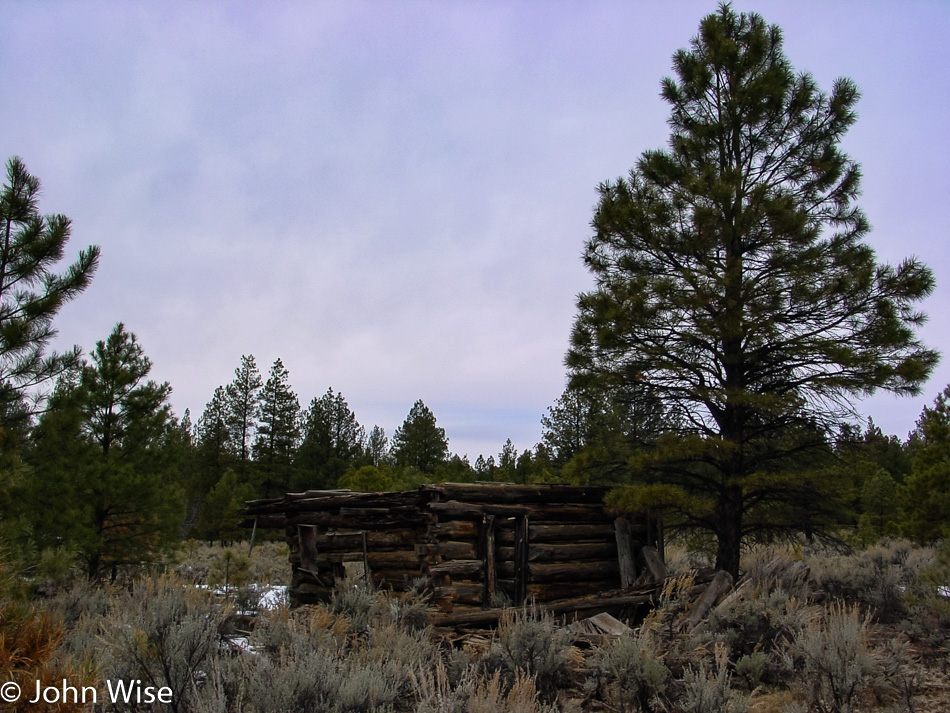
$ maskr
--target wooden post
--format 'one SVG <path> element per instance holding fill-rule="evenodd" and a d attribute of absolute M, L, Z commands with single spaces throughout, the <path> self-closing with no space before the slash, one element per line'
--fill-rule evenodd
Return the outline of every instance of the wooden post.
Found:
<path fill-rule="evenodd" d="M 251 535 L 250 540 L 248 553 L 248 557 L 250 557 L 255 543 L 256 534 L 258 523 L 258 516 L 255 516 Z"/>
<path fill-rule="evenodd" d="M 517 518 L 514 541 L 514 564 L 515 604 L 523 604 L 527 597 L 528 564 L 529 554 L 529 518 L 527 514 Z"/>
<path fill-rule="evenodd" d="M 300 569 L 309 572 L 315 576 L 319 576 L 319 566 L 317 560 L 318 553 L 316 545 L 317 527 L 310 525 L 298 525 L 298 533 L 300 553 Z"/>
<path fill-rule="evenodd" d="M 484 515 L 483 526 L 484 537 L 483 541 L 484 553 L 484 582 L 485 588 L 483 600 L 483 608 L 490 608 L 495 600 L 497 576 L 495 538 L 495 515 Z"/>
<path fill-rule="evenodd" d="M 615 531 L 618 561 L 620 570 L 620 585 L 625 588 L 631 586 L 636 579 L 636 568 L 633 549 L 633 543 L 630 523 L 626 518 L 620 517 L 615 520 Z"/>
<path fill-rule="evenodd" d="M 364 580 L 368 588 L 372 588 L 373 582 L 372 576 L 369 563 L 367 541 L 367 533 L 364 529 L 361 533 L 364 574 Z"/>

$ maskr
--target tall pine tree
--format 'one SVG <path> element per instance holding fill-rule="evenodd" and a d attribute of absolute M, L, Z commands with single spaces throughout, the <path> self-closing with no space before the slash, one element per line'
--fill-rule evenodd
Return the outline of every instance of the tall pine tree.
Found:
<path fill-rule="evenodd" d="M 59 274 L 55 271 L 63 257 L 71 230 L 70 219 L 61 214 L 42 215 L 37 208 L 41 182 L 28 172 L 21 159 L 14 157 L 7 162 L 7 179 L 0 192 L 0 420 L 0 425 L 7 431 L 35 409 L 27 400 L 42 395 L 34 388 L 52 380 L 79 361 L 79 349 L 75 348 L 62 354 L 47 353 L 50 343 L 56 335 L 52 320 L 63 306 L 83 292 L 90 283 L 98 265 L 99 247 L 91 246 L 80 252 L 77 260 Z"/>
<path fill-rule="evenodd" d="M 235 369 L 235 379 L 226 387 L 226 422 L 238 456 L 242 462 L 250 458 L 255 426 L 259 416 L 262 386 L 263 382 L 253 355 L 243 355 L 239 367 Z"/>
<path fill-rule="evenodd" d="M 365 429 L 361 426 L 341 393 L 335 393 L 331 387 L 323 396 L 313 399 L 304 417 L 304 437 L 297 456 L 297 470 L 298 488 L 320 488 L 335 487 L 338 480 L 352 463 L 363 454 L 366 438 Z"/>
<path fill-rule="evenodd" d="M 776 527 L 782 502 L 822 498 L 813 481 L 790 472 L 789 455 L 824 447 L 827 430 L 853 415 L 851 399 L 883 389 L 899 394 L 916 394 L 937 361 L 937 354 L 920 343 L 913 332 L 925 319 L 913 306 L 932 291 L 935 282 L 928 268 L 912 258 L 895 267 L 879 263 L 864 239 L 870 226 L 855 203 L 861 171 L 838 147 L 856 117 L 857 87 L 847 78 L 836 81 L 830 94 L 820 91 L 811 75 L 796 73 L 783 53 L 781 30 L 754 14 L 737 14 L 726 4 L 704 19 L 690 49 L 674 54 L 675 77 L 663 80 L 662 95 L 671 108 L 669 150 L 646 151 L 628 177 L 603 184 L 584 258 L 597 281 L 594 290 L 580 296 L 567 362 L 575 386 L 595 385 L 658 401 L 676 418 L 668 436 L 638 464 L 646 481 L 668 484 L 669 507 L 678 509 L 682 524 L 711 531 L 718 543 L 716 566 L 737 575 L 741 542 L 764 527 Z"/>
<path fill-rule="evenodd" d="M 289 383 L 289 372 L 278 357 L 272 366 L 261 393 L 260 416 L 253 451 L 254 458 L 264 477 L 264 490 L 266 495 L 276 495 L 287 491 L 291 482 L 293 461 L 300 440 L 300 408 L 297 396 L 292 390 Z"/>

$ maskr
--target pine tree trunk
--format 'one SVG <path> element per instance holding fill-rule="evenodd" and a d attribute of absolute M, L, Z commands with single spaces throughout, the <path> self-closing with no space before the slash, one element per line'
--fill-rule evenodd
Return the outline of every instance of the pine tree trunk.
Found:
<path fill-rule="evenodd" d="M 718 522 L 717 531 L 718 547 L 715 567 L 719 570 L 723 570 L 731 574 L 734 580 L 738 580 L 741 551 L 742 519 L 743 513 L 742 490 L 741 486 L 731 485 L 722 490 L 718 511 Z"/>

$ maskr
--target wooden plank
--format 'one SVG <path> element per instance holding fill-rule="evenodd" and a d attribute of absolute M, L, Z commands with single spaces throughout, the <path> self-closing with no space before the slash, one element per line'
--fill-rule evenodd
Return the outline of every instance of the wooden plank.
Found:
<path fill-rule="evenodd" d="M 622 517 L 616 519 L 614 523 L 617 549 L 617 554 L 621 587 L 631 586 L 636 579 L 637 575 L 635 561 L 634 544 L 629 521 Z"/>
<path fill-rule="evenodd" d="M 664 580 L 668 575 L 668 571 L 659 553 L 655 548 L 648 546 L 641 547 L 641 552 L 646 564 L 647 568 L 655 580 L 660 581 Z"/>
<path fill-rule="evenodd" d="M 486 515 L 483 523 L 484 540 L 483 544 L 484 558 L 484 583 L 485 589 L 483 603 L 487 606 L 491 606 L 496 597 L 496 584 L 497 576 L 495 530 L 496 519 L 494 515 Z"/>
<path fill-rule="evenodd" d="M 315 572 L 319 570 L 318 557 L 318 551 L 316 545 L 317 530 L 316 526 L 301 525 L 298 528 L 298 540 L 300 551 L 300 564 L 303 569 L 310 570 Z"/>
<path fill-rule="evenodd" d="M 529 518 L 526 514 L 518 521 L 515 533 L 515 550 L 514 557 L 515 603 L 522 604 L 525 600 L 527 595 L 529 544 Z"/>

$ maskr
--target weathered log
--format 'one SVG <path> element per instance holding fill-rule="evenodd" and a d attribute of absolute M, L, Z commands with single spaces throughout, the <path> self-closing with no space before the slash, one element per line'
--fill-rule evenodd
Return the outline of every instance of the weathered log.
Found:
<path fill-rule="evenodd" d="M 380 589 L 390 588 L 396 591 L 404 591 L 410 588 L 414 580 L 420 579 L 423 576 L 420 569 L 392 569 L 372 571 L 372 575 L 374 583 Z"/>
<path fill-rule="evenodd" d="M 428 522 L 427 514 L 420 512 L 410 515 L 397 515 L 375 518 L 354 518 L 326 512 L 299 512 L 287 517 L 288 525 L 311 524 L 328 528 L 377 530 L 387 528 L 405 528 L 424 527 Z"/>
<path fill-rule="evenodd" d="M 541 603 L 616 590 L 616 580 L 594 580 L 580 579 L 573 582 L 559 581 L 537 582 L 530 582 L 527 586 L 528 601 L 533 600 Z"/>
<path fill-rule="evenodd" d="M 519 520 L 515 532 L 514 573 L 515 586 L 514 595 L 516 603 L 521 603 L 525 601 L 527 595 L 529 542 L 529 517 L 526 515 Z"/>
<path fill-rule="evenodd" d="M 436 600 L 449 600 L 453 602 L 457 602 L 471 604 L 481 604 L 483 601 L 483 584 L 480 582 L 453 582 L 453 585 L 442 587 L 434 587 L 432 596 Z"/>
<path fill-rule="evenodd" d="M 366 558 L 371 569 L 420 569 L 422 560 L 412 551 L 367 551 Z M 316 563 L 320 569 L 345 562 L 364 562 L 364 555 L 362 549 L 358 550 L 317 553 Z M 305 569 L 314 569 L 310 566 Z"/>
<path fill-rule="evenodd" d="M 650 546 L 645 546 L 641 548 L 641 552 L 646 564 L 647 568 L 655 580 L 660 581 L 664 580 L 668 575 L 668 571 L 657 549 Z"/>
<path fill-rule="evenodd" d="M 302 525 L 298 527 L 298 540 L 300 548 L 300 564 L 303 569 L 315 571 L 319 570 L 318 555 L 318 551 L 315 543 L 317 535 L 316 527 L 312 526 Z"/>
<path fill-rule="evenodd" d="M 436 543 L 424 543 L 416 544 L 414 548 L 416 553 L 421 556 L 436 555 L 449 559 L 476 559 L 476 543 L 453 541 L 445 541 Z"/>
<path fill-rule="evenodd" d="M 442 575 L 446 575 L 456 578 L 468 578 L 483 575 L 485 570 L 485 561 L 476 559 L 461 559 L 457 560 L 453 560 L 430 566 L 428 570 L 429 574 L 435 576 Z"/>
<path fill-rule="evenodd" d="M 326 495 L 317 495 L 309 497 L 292 498 L 285 504 L 284 512 L 298 512 L 311 511 L 318 512 L 337 511 L 342 508 L 349 508 L 358 509 L 364 507 L 368 507 L 372 509 L 408 507 L 417 510 L 423 501 L 418 492 L 402 492 L 368 493 L 358 492 L 330 493 Z"/>
<path fill-rule="evenodd" d="M 544 610 L 557 614 L 594 609 L 604 610 L 613 609 L 651 603 L 655 595 L 651 593 L 616 594 L 611 596 L 592 596 L 580 597 L 558 601 L 545 605 Z M 462 611 L 445 615 L 434 614 L 431 619 L 436 626 L 457 626 L 487 624 L 498 621 L 503 613 L 512 609 L 497 608 L 495 609 Z M 513 611 L 520 612 L 520 607 Z"/>
<path fill-rule="evenodd" d="M 528 556 L 529 562 L 542 562 L 602 559 L 613 557 L 617 551 L 615 543 L 606 542 L 544 544 L 530 543 Z M 498 547 L 498 556 L 499 560 L 514 560 L 514 547 Z"/>
<path fill-rule="evenodd" d="M 495 554 L 496 550 L 495 543 L 495 515 L 485 515 L 485 521 L 482 526 L 484 540 L 482 546 L 483 555 L 485 559 L 485 595 L 482 601 L 489 605 L 495 600 L 496 588 L 496 582 L 498 578 L 498 571 L 497 560 Z"/>
<path fill-rule="evenodd" d="M 433 537 L 456 540 L 473 539 L 479 536 L 479 524 L 468 521 L 448 521 L 446 522 L 441 522 L 431 525 L 429 531 Z"/>
<path fill-rule="evenodd" d="M 636 571 L 633 538 L 629 521 L 622 517 L 615 520 L 615 531 L 621 587 L 631 586 L 636 579 Z"/>
<path fill-rule="evenodd" d="M 398 518 L 413 518 L 419 516 L 419 508 L 402 506 L 400 507 L 380 507 L 371 506 L 367 507 L 343 507 L 339 508 L 339 515 L 343 517 L 351 518 L 358 521 L 368 521 L 373 522 L 377 520 L 384 520 Z"/>
<path fill-rule="evenodd" d="M 363 533 L 366 533 L 368 546 L 374 549 L 389 548 L 411 549 L 422 538 L 421 529 L 403 528 L 401 529 L 383 530 L 379 531 L 335 532 L 317 535 L 315 543 L 319 551 L 352 550 L 361 546 Z"/>
<path fill-rule="evenodd" d="M 612 588 L 617 588 L 619 584 L 619 567 L 616 560 L 595 560 L 591 561 L 559 562 L 528 563 L 525 581 L 536 582 L 573 581 L 577 582 L 585 580 L 609 580 Z M 517 581 L 518 572 L 517 561 L 503 561 L 498 563 L 499 574 Z"/>
<path fill-rule="evenodd" d="M 719 598 L 731 588 L 733 583 L 733 578 L 731 574 L 725 571 L 719 571 L 706 587 L 704 592 L 694 603 L 687 617 L 687 625 L 690 629 L 695 628 L 706 615 Z"/>
<path fill-rule="evenodd" d="M 481 519 L 483 514 L 491 514 L 497 517 L 528 517 L 537 522 L 565 521 L 576 522 L 605 522 L 611 519 L 600 505 L 561 505 L 529 504 L 513 505 L 485 504 L 454 501 L 434 502 L 428 505 L 428 510 L 446 519 L 454 518 Z"/>
<path fill-rule="evenodd" d="M 581 503 L 601 503 L 609 489 L 604 487 L 588 486 L 575 486 L 555 484 L 551 485 L 520 485 L 496 483 L 456 484 L 447 483 L 439 485 L 423 485 L 420 489 L 424 492 L 436 492 L 443 496 L 445 500 L 453 500 L 482 503 L 562 503 L 566 504 Z"/>
<path fill-rule="evenodd" d="M 566 540 L 574 542 L 581 540 L 608 540 L 614 537 L 614 524 L 600 523 L 578 524 L 532 524 L 529 529 L 531 543 Z"/>

